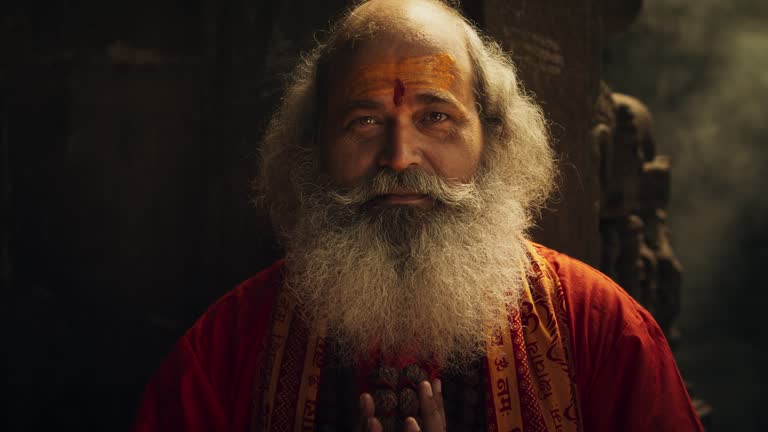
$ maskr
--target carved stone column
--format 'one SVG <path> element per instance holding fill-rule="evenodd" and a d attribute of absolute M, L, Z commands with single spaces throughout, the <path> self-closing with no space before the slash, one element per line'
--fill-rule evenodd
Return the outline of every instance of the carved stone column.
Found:
<path fill-rule="evenodd" d="M 574 0 L 566 2 L 558 0 L 485 0 L 482 19 L 485 30 L 500 42 L 512 55 L 524 85 L 543 107 L 549 121 L 554 145 L 560 160 L 561 178 L 559 184 L 559 190 L 543 215 L 534 234 L 536 240 L 594 265 L 598 265 L 599 253 L 598 205 L 600 192 L 599 185 L 599 154 L 591 144 L 590 133 L 593 105 L 598 92 L 600 73 L 601 27 L 601 3 L 595 0 Z"/>

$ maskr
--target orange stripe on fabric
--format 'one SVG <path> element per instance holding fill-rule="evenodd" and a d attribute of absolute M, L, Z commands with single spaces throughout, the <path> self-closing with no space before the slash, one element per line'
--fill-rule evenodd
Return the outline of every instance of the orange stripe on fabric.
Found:
<path fill-rule="evenodd" d="M 285 346 L 285 352 L 283 356 L 274 402 L 270 432 L 291 432 L 294 426 L 298 404 L 298 397 L 301 385 L 301 378 L 303 373 L 305 357 L 308 349 L 309 336 L 307 326 L 298 316 L 293 319 Z"/>
<path fill-rule="evenodd" d="M 322 332 L 315 332 L 310 336 L 305 357 L 297 408 L 297 414 L 295 418 L 294 431 L 298 432 L 303 431 L 312 431 L 314 427 L 318 402 L 318 393 L 325 348 L 325 339 Z M 318 327 L 324 329 L 324 324 Z"/>
<path fill-rule="evenodd" d="M 520 402 L 519 398 L 515 363 L 515 359 L 509 327 L 509 318 L 505 315 L 493 329 L 488 345 L 487 363 L 490 381 L 489 385 L 492 397 L 494 409 L 494 419 L 488 418 L 490 427 L 492 419 L 497 431 L 522 431 L 522 423 Z"/>
<path fill-rule="evenodd" d="M 576 385 L 575 372 L 567 310 L 563 291 L 556 273 L 545 259 L 538 255 L 533 246 L 529 245 L 529 253 L 534 258 L 533 265 L 534 279 L 532 297 L 540 316 L 547 316 L 543 326 L 550 341 L 546 351 L 540 352 L 538 346 L 531 346 L 528 350 L 529 358 L 533 361 L 534 376 L 537 380 L 540 392 L 544 394 L 551 393 L 556 389 L 560 389 L 556 399 L 552 393 L 542 401 L 545 417 L 550 430 L 574 431 L 583 430 L 580 407 Z M 547 370 L 552 372 L 552 385 L 537 374 L 539 355 L 544 355 L 549 361 Z"/>
<path fill-rule="evenodd" d="M 262 414 L 265 418 L 260 423 L 264 425 L 266 431 L 270 431 L 272 427 L 272 411 L 274 404 L 277 388 L 278 381 L 280 374 L 285 347 L 291 324 L 295 305 L 284 292 L 279 295 L 276 303 L 273 330 L 271 336 L 270 351 L 268 361 L 271 365 L 271 371 L 269 377 L 269 381 L 263 401 Z"/>
<path fill-rule="evenodd" d="M 538 432 L 542 431 L 574 432 L 583 430 L 578 404 L 565 307 L 557 275 L 529 244 L 529 252 L 532 262 L 530 283 L 526 280 L 519 308 L 507 317 L 500 317 L 489 338 L 487 359 L 490 397 L 493 406 L 488 415 L 488 430 L 494 432 Z"/>

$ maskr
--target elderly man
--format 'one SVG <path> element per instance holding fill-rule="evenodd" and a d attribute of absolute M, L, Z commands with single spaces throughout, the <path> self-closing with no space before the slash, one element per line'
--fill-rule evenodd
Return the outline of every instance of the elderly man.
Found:
<path fill-rule="evenodd" d="M 259 188 L 285 246 L 286 256 L 215 303 L 182 339 L 148 386 L 137 418 L 136 431 L 295 430 L 687 431 L 701 429 L 665 339 L 650 315 L 609 279 L 584 264 L 527 240 L 526 232 L 553 185 L 554 164 L 541 111 L 522 92 L 509 59 L 495 43 L 484 39 L 454 10 L 436 1 L 373 0 L 355 8 L 334 26 L 327 41 L 303 59 L 265 136 Z"/>

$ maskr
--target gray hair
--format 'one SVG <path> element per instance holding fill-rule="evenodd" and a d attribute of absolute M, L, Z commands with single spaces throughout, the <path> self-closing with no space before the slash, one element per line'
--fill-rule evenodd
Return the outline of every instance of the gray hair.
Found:
<path fill-rule="evenodd" d="M 515 67 L 511 59 L 494 40 L 485 36 L 454 8 L 440 1 L 441 6 L 458 19 L 466 34 L 466 44 L 474 75 L 473 84 L 485 140 L 482 160 L 478 171 L 494 171 L 494 178 L 506 184 L 506 189 L 522 205 L 528 218 L 532 218 L 545 203 L 553 187 L 555 175 L 554 154 L 549 145 L 548 127 L 540 107 L 527 95 L 517 78 Z M 378 31 L 374 22 L 352 29 L 348 22 L 355 12 L 356 8 L 349 11 L 330 28 L 327 39 L 303 56 L 291 75 L 282 103 L 268 125 L 261 146 L 261 168 L 255 183 L 258 201 L 268 209 L 273 223 L 278 230 L 285 232 L 291 229 L 311 190 L 316 190 L 320 172 L 318 152 L 316 148 L 316 133 L 327 89 L 328 69 L 343 48 L 372 36 Z"/>

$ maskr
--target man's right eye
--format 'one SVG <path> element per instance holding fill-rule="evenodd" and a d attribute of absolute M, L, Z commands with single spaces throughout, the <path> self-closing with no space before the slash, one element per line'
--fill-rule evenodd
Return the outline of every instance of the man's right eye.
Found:
<path fill-rule="evenodd" d="M 350 126 L 355 127 L 366 127 L 373 126 L 377 124 L 377 120 L 375 117 L 371 116 L 363 116 L 353 120 L 350 125 Z"/>

